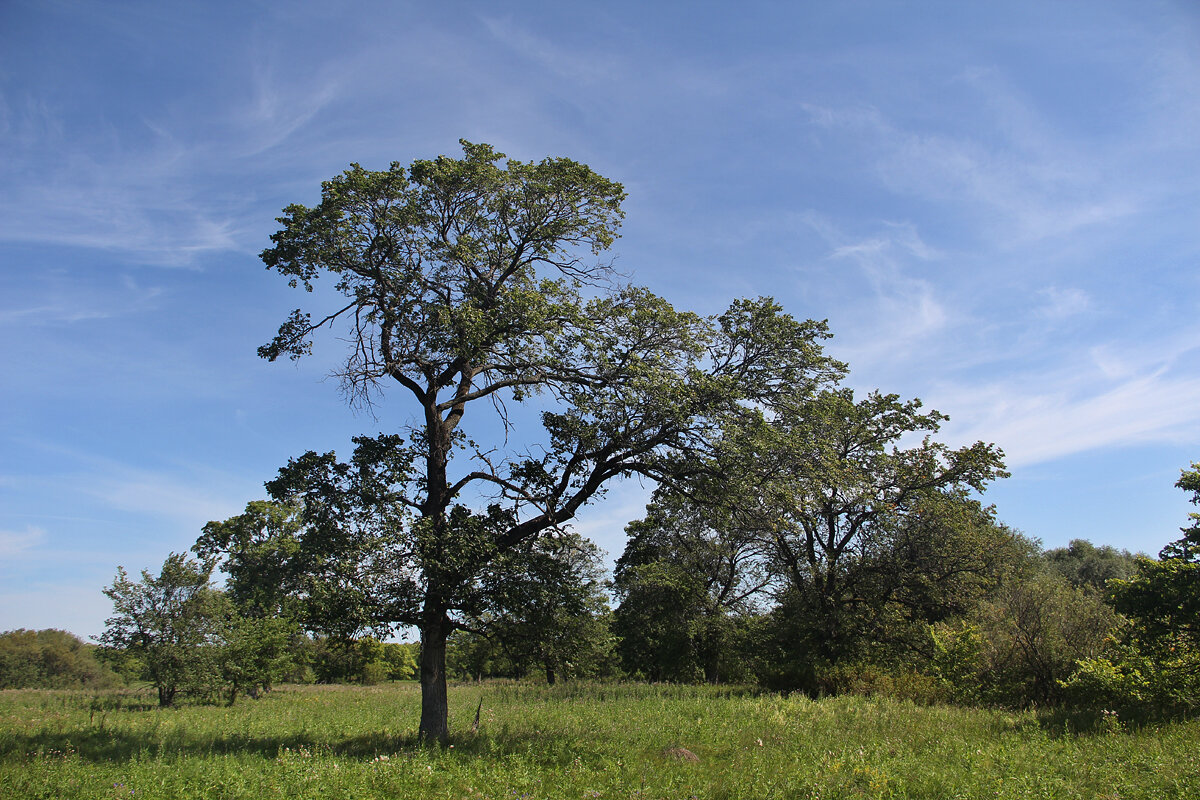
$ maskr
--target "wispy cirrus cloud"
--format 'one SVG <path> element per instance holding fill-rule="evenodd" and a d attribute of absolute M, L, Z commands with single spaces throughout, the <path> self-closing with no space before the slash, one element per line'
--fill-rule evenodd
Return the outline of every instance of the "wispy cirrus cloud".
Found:
<path fill-rule="evenodd" d="M 987 440 L 1004 447 L 1011 467 L 1033 464 L 1096 449 L 1154 443 L 1170 444 L 1200 439 L 1200 379 L 1188 365 L 1200 351 L 1200 333 L 1194 331 L 1178 337 L 1137 347 L 1097 346 L 1081 351 L 1073 362 L 1044 370 L 1029 370 L 981 383 L 940 382 L 929 395 L 934 404 L 952 411 L 952 418 L 944 433 L 955 441 Z"/>
<path fill-rule="evenodd" d="M 1048 286 L 1038 291 L 1039 296 L 1044 298 L 1044 303 L 1035 310 L 1039 315 L 1050 320 L 1062 320 L 1082 314 L 1091 308 L 1093 304 L 1091 296 L 1084 290 L 1074 287 Z"/>
<path fill-rule="evenodd" d="M 489 15 L 482 15 L 479 19 L 494 40 L 559 77 L 574 81 L 615 83 L 626 70 L 624 62 L 611 52 L 595 48 L 584 50 L 563 46 L 549 38 L 537 35 L 529 28 L 514 22 L 512 18 Z"/>
<path fill-rule="evenodd" d="M 85 134 L 71 128 L 64 114 L 39 103 L 30 103 L 0 141 L 12 157 L 0 170 L 0 241 L 60 245 L 127 252 L 145 263 L 186 267 L 197 253 L 236 249 L 237 219 L 200 199 L 195 175 L 203 169 L 196 149 L 185 146 L 147 125 L 136 141 L 122 141 L 130 135 L 104 126 Z"/>
<path fill-rule="evenodd" d="M 949 290 L 937 286 L 931 277 L 937 274 L 944 256 L 938 249 L 926 242 L 912 222 L 882 222 L 872 234 L 853 237 L 828 218 L 812 212 L 800 216 L 799 222 L 817 233 L 830 249 L 820 264 L 825 276 L 822 281 L 834 287 L 833 294 L 841 300 L 829 314 L 835 322 L 835 350 L 854 367 L 872 371 L 880 364 L 917 360 L 929 354 L 954 328 L 967 323 L 965 308 L 957 304 Z M 805 265 L 804 272 L 812 272 L 812 265 Z"/>
<path fill-rule="evenodd" d="M 17 559 L 44 541 L 46 537 L 45 529 L 33 526 L 28 526 L 21 530 L 0 530 L 0 558 L 9 559 Z"/>
<path fill-rule="evenodd" d="M 1010 247 L 1029 244 L 1129 217 L 1143 211 L 1157 190 L 1135 178 L 1128 168 L 1142 157 L 1119 145 L 1058 130 L 1039 106 L 996 70 L 968 68 L 956 80 L 966 92 L 969 108 L 950 104 L 947 109 L 974 123 L 967 127 L 949 124 L 923 126 L 901 122 L 874 105 L 835 106 L 806 103 L 801 106 L 815 127 L 855 137 L 872 159 L 867 161 L 885 187 L 897 193 L 960 206 L 959 212 L 974 209 L 976 232 L 995 245 Z"/>
<path fill-rule="evenodd" d="M 10 476 L 25 493 L 60 498 L 63 507 L 92 509 L 92 516 L 101 513 L 95 509 L 124 512 L 146 520 L 160 520 L 185 533 L 196 534 L 204 523 L 237 514 L 249 499 L 261 495 L 261 478 L 206 465 L 168 461 L 152 466 L 134 466 L 116 457 L 100 455 L 50 440 L 24 439 L 17 443 L 31 452 L 54 458 L 60 468 L 35 475 Z"/>
<path fill-rule="evenodd" d="M 190 267 L 204 254 L 255 249 L 261 240 L 252 219 L 269 219 L 269 213 L 251 214 L 257 193 L 240 182 L 243 175 L 272 169 L 263 158 L 312 125 L 343 87 L 344 62 L 320 62 L 327 65 L 297 77 L 269 54 L 236 48 L 236 60 L 244 60 L 246 79 L 229 84 L 225 93 L 159 96 L 132 114 L 98 111 L 77 100 L 50 99 L 51 89 L 32 87 L 0 97 L 0 148 L 7 154 L 0 167 L 0 242 L 54 245 L 120 253 L 123 260 L 142 265 Z"/>
<path fill-rule="evenodd" d="M 70 281 L 64 273 L 50 272 L 39 276 L 36 293 L 29 293 L 27 287 L 9 289 L 6 307 L 0 306 L 0 325 L 40 326 L 76 323 L 113 318 L 151 308 L 167 291 L 160 285 L 146 285 L 127 274 L 101 285 L 81 285 L 80 280 Z"/>

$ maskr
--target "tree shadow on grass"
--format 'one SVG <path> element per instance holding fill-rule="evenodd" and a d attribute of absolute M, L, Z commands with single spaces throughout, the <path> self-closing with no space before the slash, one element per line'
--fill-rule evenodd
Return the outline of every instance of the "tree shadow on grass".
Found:
<path fill-rule="evenodd" d="M 452 737 L 449 748 L 433 747 L 423 749 L 415 732 L 399 733 L 383 731 L 332 739 L 302 732 L 275 736 L 221 736 L 180 734 L 175 732 L 165 739 L 157 736 L 154 730 L 133 731 L 95 728 L 0 736 L 0 759 L 73 756 L 86 761 L 119 763 L 139 758 L 159 759 L 238 755 L 270 759 L 291 757 L 298 758 L 331 755 L 344 759 L 370 761 L 382 755 L 390 758 L 412 756 L 426 751 L 461 757 L 501 756 L 511 753 L 531 755 L 552 765 L 567 763 L 578 754 L 552 734 L 532 735 L 519 733 L 489 734 L 465 733 Z"/>
<path fill-rule="evenodd" d="M 1196 711 L 1178 710 L 1165 710 L 1149 707 L 1109 710 L 1057 707 L 1039 711 L 1037 715 L 1038 724 L 1054 738 L 1093 735 L 1105 735 L 1123 732 L 1134 732 L 1144 729 L 1188 720 L 1197 716 Z"/>

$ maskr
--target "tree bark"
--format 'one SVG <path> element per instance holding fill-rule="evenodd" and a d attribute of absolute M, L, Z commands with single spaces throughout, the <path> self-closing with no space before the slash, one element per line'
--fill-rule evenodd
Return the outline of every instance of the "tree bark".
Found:
<path fill-rule="evenodd" d="M 446 644 L 449 631 L 449 622 L 444 611 L 428 615 L 422 627 L 420 675 L 422 695 L 421 717 L 419 731 L 420 743 L 446 745 L 449 739 L 447 685 L 445 664 L 446 660 Z"/>

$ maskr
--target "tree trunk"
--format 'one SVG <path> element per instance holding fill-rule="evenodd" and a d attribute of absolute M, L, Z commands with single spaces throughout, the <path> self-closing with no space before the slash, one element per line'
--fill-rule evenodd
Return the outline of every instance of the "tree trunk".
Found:
<path fill-rule="evenodd" d="M 447 744 L 449 739 L 447 687 L 445 666 L 446 644 L 449 631 L 449 624 L 444 612 L 428 615 L 421 631 L 421 653 L 420 674 L 422 701 L 419 739 L 422 744 Z"/>

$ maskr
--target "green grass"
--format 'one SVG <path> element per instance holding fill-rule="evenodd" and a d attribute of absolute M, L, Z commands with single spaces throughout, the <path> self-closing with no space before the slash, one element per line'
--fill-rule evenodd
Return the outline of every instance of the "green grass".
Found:
<path fill-rule="evenodd" d="M 288 687 L 231 708 L 194 706 L 160 712 L 146 695 L 96 697 L 80 692 L 0 691 L 0 798 L 460 798 L 511 800 L 526 798 L 931 798 L 1144 798 L 1200 797 L 1200 720 L 1127 730 L 1112 724 L 1081 734 L 1042 724 L 1034 714 L 924 706 L 889 700 L 843 697 L 817 701 L 712 687 L 570 684 L 554 687 L 492 682 L 451 688 L 453 747 L 442 750 L 416 747 L 419 690 L 410 684 L 366 688 Z M 699 762 L 678 760 L 663 752 L 677 746 L 694 752 Z M 469 731 L 480 698 L 483 708 L 479 733 Z"/>

